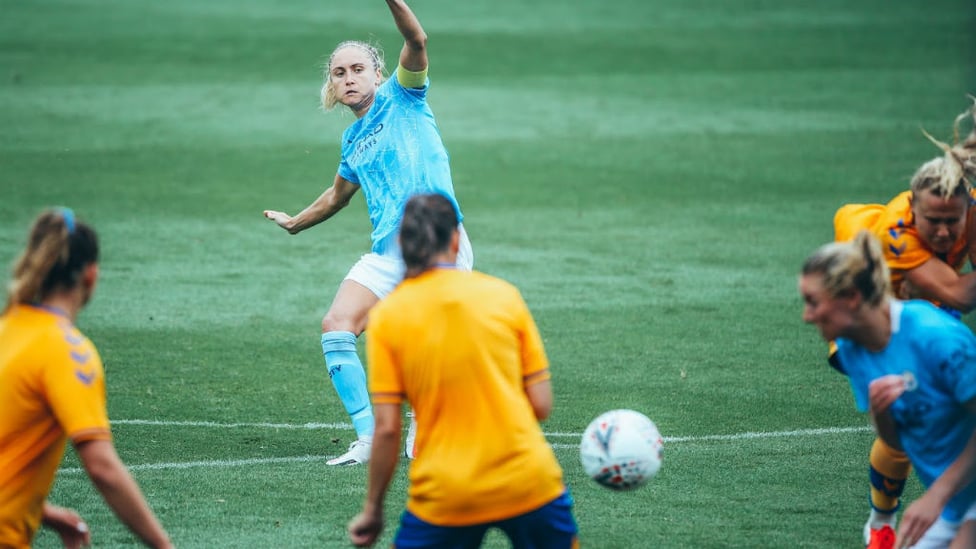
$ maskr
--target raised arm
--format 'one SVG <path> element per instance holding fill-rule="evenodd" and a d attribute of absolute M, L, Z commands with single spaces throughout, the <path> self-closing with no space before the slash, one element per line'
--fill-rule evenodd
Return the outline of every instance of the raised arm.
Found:
<path fill-rule="evenodd" d="M 399 57 L 399 64 L 404 68 L 410 71 L 417 72 L 425 70 L 428 66 L 427 47 L 427 36 L 420 24 L 418 19 L 403 0 L 387 0 L 387 3 L 399 31 L 404 38 L 404 44 Z"/>
<path fill-rule="evenodd" d="M 946 263 L 933 257 L 918 267 L 907 272 L 905 276 L 921 298 L 935 301 L 963 312 L 968 312 L 976 308 L 976 272 L 972 272 L 961 275 Z"/>
<path fill-rule="evenodd" d="M 291 234 L 296 234 L 328 219 L 347 205 L 360 186 L 348 181 L 337 174 L 332 186 L 327 189 L 312 203 L 295 216 L 291 216 L 281 211 L 269 210 L 264 210 L 264 216 L 277 224 Z"/>

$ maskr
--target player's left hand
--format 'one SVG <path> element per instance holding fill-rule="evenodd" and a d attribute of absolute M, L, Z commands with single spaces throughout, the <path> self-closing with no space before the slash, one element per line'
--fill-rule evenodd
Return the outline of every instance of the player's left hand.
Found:
<path fill-rule="evenodd" d="M 383 528 L 383 516 L 363 511 L 351 520 L 348 526 L 348 531 L 351 542 L 357 547 L 371 547 L 376 541 Z"/>

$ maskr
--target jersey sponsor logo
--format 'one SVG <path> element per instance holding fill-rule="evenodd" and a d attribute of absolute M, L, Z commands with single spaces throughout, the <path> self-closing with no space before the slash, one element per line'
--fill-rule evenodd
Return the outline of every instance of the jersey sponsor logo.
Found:
<path fill-rule="evenodd" d="M 384 127 L 383 123 L 379 123 L 366 134 L 361 137 L 350 157 L 350 162 L 354 162 L 362 155 L 378 143 L 378 135 L 383 131 Z"/>

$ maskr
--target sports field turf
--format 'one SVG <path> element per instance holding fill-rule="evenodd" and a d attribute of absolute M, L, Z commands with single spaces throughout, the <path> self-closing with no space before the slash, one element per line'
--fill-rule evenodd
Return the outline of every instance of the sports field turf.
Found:
<path fill-rule="evenodd" d="M 856 413 L 844 378 L 828 369 L 816 330 L 802 324 L 795 282 L 799 263 L 814 247 L 832 238 L 831 215 L 842 202 L 882 201 L 906 188 L 913 169 L 939 152 L 920 135 L 921 126 L 944 140 L 976 85 L 976 16 L 969 0 L 892 1 L 412 0 L 430 38 L 431 102 L 453 161 L 455 184 L 480 269 L 519 285 L 540 326 L 552 363 L 557 406 L 545 426 L 573 493 L 584 548 L 858 547 L 866 513 L 867 419 Z M 260 217 L 265 207 L 296 212 L 318 196 L 335 174 L 340 133 L 353 116 L 317 110 L 320 64 L 339 40 L 372 38 L 386 48 L 391 65 L 401 44 L 383 2 L 0 0 L 0 261 L 6 269 L 21 248 L 29 221 L 45 206 L 69 205 L 101 232 L 103 274 L 96 298 L 78 322 L 100 349 L 108 375 L 109 409 L 119 451 L 179 547 L 348 547 L 344 527 L 363 501 L 366 468 L 327 468 L 323 462 L 351 442 L 351 426 L 328 381 L 318 341 L 319 323 L 343 274 L 369 245 L 364 200 L 359 197 L 335 219 L 294 237 Z M 656 421 L 666 440 L 665 466 L 651 484 L 633 493 L 606 492 L 583 476 L 575 447 L 584 425 L 599 413 L 618 406 L 640 410 Z M 134 547 L 135 540 L 108 511 L 69 451 L 51 498 L 80 510 L 92 526 L 95 547 Z M 405 496 L 406 468 L 401 466 L 388 501 L 388 529 L 378 546 L 388 546 Z M 36 547 L 57 547 L 56 535 L 44 531 Z M 486 546 L 506 546 L 493 534 Z"/>

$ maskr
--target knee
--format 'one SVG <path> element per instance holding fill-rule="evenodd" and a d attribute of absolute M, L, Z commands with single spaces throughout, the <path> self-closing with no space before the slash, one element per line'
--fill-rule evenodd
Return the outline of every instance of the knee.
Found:
<path fill-rule="evenodd" d="M 321 325 L 322 329 L 322 333 L 326 333 L 340 331 L 351 332 L 358 336 L 365 330 L 365 320 L 361 321 L 357 319 L 346 318 L 333 314 L 331 311 L 323 317 Z"/>
<path fill-rule="evenodd" d="M 322 333 L 327 333 L 337 331 L 346 331 L 340 327 L 342 323 L 336 318 L 330 314 L 326 314 L 322 319 L 321 325 Z"/>

